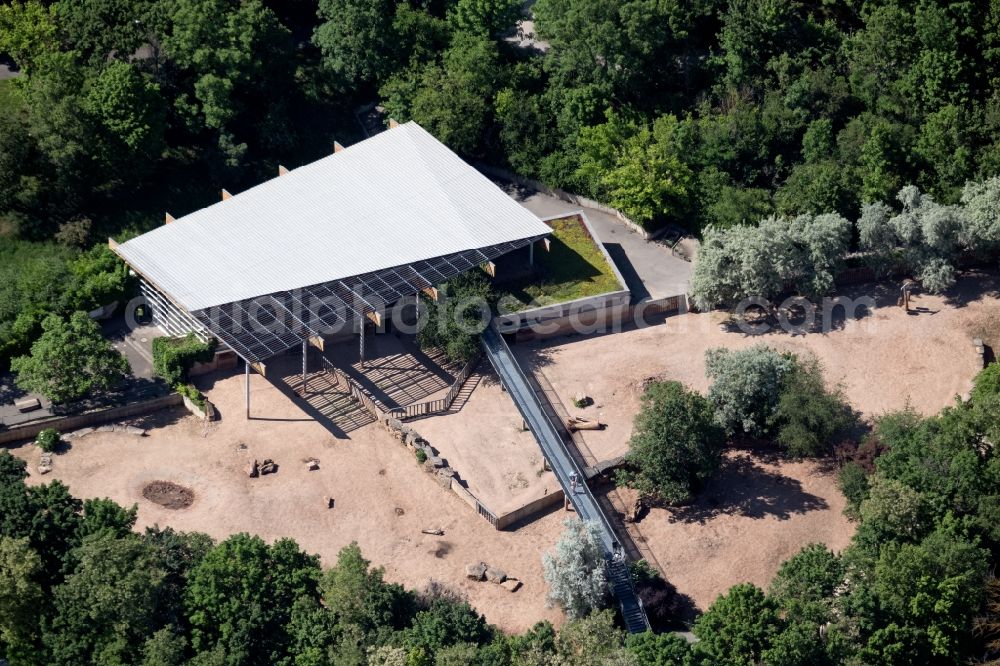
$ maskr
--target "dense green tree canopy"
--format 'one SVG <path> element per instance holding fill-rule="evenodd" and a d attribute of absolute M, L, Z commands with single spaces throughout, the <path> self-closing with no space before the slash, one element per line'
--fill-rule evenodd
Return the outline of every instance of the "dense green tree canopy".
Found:
<path fill-rule="evenodd" d="M 105 390 L 115 387 L 129 371 L 128 361 L 102 336 L 99 326 L 83 312 L 75 312 L 67 322 L 56 315 L 51 315 L 42 322 L 43 334 L 32 346 L 30 355 L 14 359 L 11 365 L 17 376 L 18 385 L 28 391 L 36 391 L 57 402 L 77 399 L 96 389 Z"/>

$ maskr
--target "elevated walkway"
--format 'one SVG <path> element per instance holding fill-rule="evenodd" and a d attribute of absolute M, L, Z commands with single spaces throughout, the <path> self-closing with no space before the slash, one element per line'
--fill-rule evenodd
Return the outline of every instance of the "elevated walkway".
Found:
<path fill-rule="evenodd" d="M 588 487 L 585 474 L 569 451 L 517 361 L 496 329 L 491 325 L 482 333 L 482 341 L 486 354 L 535 438 L 567 497 L 582 520 L 595 522 L 601 527 L 601 537 L 608 563 L 608 578 L 613 591 L 618 598 L 627 629 L 631 633 L 641 633 L 649 628 L 648 620 L 629 577 L 624 552 L 607 517 Z"/>

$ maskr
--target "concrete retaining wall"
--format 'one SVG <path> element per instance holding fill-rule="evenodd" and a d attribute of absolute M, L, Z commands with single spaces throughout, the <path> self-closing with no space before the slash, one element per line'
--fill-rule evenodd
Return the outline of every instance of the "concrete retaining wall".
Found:
<path fill-rule="evenodd" d="M 496 529 L 500 530 L 504 529 L 515 523 L 522 521 L 546 510 L 555 505 L 563 502 L 564 495 L 561 489 L 554 492 L 531 501 L 520 507 L 506 514 L 497 517 Z"/>
<path fill-rule="evenodd" d="M 183 398 L 179 393 L 172 394 L 149 400 L 111 408 L 62 417 L 56 417 L 42 421 L 35 422 L 0 431 L 0 445 L 34 438 L 43 429 L 54 428 L 62 432 L 66 432 L 97 424 L 149 413 L 170 407 L 183 405 Z"/>

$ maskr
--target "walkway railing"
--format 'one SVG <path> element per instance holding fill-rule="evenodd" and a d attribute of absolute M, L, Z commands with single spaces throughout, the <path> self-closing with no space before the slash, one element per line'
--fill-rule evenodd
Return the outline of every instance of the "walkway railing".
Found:
<path fill-rule="evenodd" d="M 633 634 L 649 629 L 648 619 L 629 577 L 621 575 L 623 550 L 609 521 L 590 490 L 585 476 L 510 350 L 498 331 L 491 325 L 483 332 L 482 341 L 486 354 L 539 444 L 544 455 L 567 497 L 582 520 L 597 522 L 601 531 L 601 537 L 613 582 L 613 590 L 619 600 L 627 628 Z"/>
<path fill-rule="evenodd" d="M 372 415 L 378 422 L 382 422 L 386 416 L 390 411 L 386 406 L 373 396 L 362 386 L 343 371 L 335 366 L 326 358 L 322 356 L 322 362 L 326 370 L 333 373 L 338 382 L 345 385 L 350 395 L 358 400 Z"/>

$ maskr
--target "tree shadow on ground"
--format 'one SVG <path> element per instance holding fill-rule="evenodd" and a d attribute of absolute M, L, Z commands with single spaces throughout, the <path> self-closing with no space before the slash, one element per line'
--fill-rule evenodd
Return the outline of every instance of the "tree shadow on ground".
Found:
<path fill-rule="evenodd" d="M 829 508 L 825 499 L 804 491 L 799 481 L 766 469 L 747 454 L 742 453 L 724 459 L 720 468 L 691 505 L 670 508 L 671 522 L 697 523 L 702 524 L 720 515 L 733 515 L 757 519 L 772 516 L 785 521 L 792 516 Z"/>
<path fill-rule="evenodd" d="M 945 301 L 949 306 L 960 308 L 981 300 L 985 297 L 1000 298 L 1000 276 L 997 272 L 978 269 L 974 269 L 962 273 L 953 287 L 946 292 Z"/>

